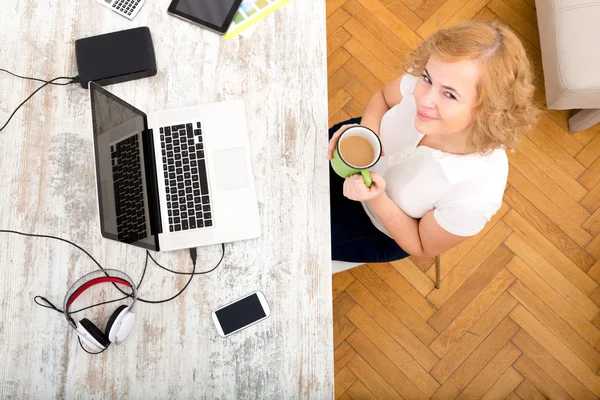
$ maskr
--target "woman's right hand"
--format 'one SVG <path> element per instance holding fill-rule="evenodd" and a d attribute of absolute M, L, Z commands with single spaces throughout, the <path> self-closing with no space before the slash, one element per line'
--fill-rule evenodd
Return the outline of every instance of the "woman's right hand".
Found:
<path fill-rule="evenodd" d="M 346 124 L 336 131 L 330 140 L 328 146 L 328 159 L 331 160 L 333 155 L 333 152 L 336 146 L 338 140 L 342 132 L 351 127 L 355 126 L 359 126 L 359 124 Z"/>

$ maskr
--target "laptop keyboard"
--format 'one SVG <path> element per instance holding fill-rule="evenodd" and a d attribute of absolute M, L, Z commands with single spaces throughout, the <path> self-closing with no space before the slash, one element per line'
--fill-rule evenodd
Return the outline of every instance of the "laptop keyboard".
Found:
<path fill-rule="evenodd" d="M 145 239 L 147 235 L 145 213 L 143 195 L 143 184 L 142 180 L 140 155 L 139 150 L 140 149 L 138 136 L 134 135 L 116 144 L 111 146 L 111 152 L 115 206 L 117 217 L 117 222 L 118 240 L 127 243 L 133 243 L 139 240 Z"/>
<path fill-rule="evenodd" d="M 162 155 L 170 232 L 182 231 L 209 227 L 213 226 L 211 207 L 202 134 L 201 123 L 197 122 L 195 126 L 191 123 L 169 126 L 160 128 L 161 147 Z"/>

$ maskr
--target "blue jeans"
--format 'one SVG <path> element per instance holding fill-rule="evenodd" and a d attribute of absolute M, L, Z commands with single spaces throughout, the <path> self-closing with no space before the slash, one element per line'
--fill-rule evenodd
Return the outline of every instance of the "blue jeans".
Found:
<path fill-rule="evenodd" d="M 344 179 L 338 176 L 330 167 L 329 175 L 330 187 L 330 200 L 332 252 L 332 259 L 341 261 L 365 263 L 370 262 L 387 262 L 401 259 L 409 256 L 395 241 L 375 227 L 363 208 L 360 202 L 350 200 L 343 195 L 343 189 Z M 358 117 L 337 124 L 329 129 L 329 139 L 344 124 L 360 123 L 362 117 Z"/>

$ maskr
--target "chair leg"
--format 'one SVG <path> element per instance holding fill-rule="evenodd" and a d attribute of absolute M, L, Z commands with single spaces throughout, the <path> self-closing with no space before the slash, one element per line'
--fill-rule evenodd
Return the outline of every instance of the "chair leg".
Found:
<path fill-rule="evenodd" d="M 435 269 L 436 277 L 435 288 L 438 289 L 440 288 L 440 256 L 436 256 L 435 259 Z"/>

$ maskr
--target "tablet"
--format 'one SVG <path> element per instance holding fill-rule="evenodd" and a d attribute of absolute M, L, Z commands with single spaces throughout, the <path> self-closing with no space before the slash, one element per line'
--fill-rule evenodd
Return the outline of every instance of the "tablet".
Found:
<path fill-rule="evenodd" d="M 222 35 L 225 34 L 231 23 L 235 14 L 240 6 L 242 0 L 173 0 L 168 9 L 169 14 L 186 20 L 200 26 L 211 30 Z"/>

